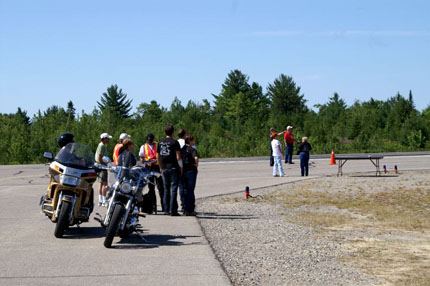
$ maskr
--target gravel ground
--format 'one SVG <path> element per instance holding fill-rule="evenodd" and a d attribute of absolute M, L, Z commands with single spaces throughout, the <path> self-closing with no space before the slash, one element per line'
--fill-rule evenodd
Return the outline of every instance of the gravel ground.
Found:
<path fill-rule="evenodd" d="M 198 218 L 204 232 L 214 251 L 234 285 L 373 285 L 379 281 L 347 266 L 338 260 L 346 254 L 340 242 L 333 241 L 323 233 L 317 233 L 311 228 L 290 223 L 284 218 L 292 211 L 263 201 L 244 200 L 242 193 L 198 200 Z M 265 189 L 258 191 L 252 191 L 253 195 L 264 195 L 279 188 Z M 285 190 L 289 185 L 281 187 Z"/>

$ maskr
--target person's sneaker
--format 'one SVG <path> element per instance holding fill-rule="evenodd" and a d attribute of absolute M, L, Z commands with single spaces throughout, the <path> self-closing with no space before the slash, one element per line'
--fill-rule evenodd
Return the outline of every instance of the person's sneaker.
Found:
<path fill-rule="evenodd" d="M 282 175 L 280 176 L 282 177 L 286 177 L 286 175 L 284 174 Z"/>
<path fill-rule="evenodd" d="M 109 203 L 107 202 L 108 201 L 104 202 L 102 206 L 104 207 L 108 207 Z"/>
<path fill-rule="evenodd" d="M 294 162 L 290 162 L 289 164 L 296 164 Z"/>
<path fill-rule="evenodd" d="M 177 213 L 171 213 L 170 216 L 182 216 L 180 214 L 176 212 Z"/>
<path fill-rule="evenodd" d="M 99 201 L 98 206 L 102 206 L 102 202 L 100 202 Z"/>
<path fill-rule="evenodd" d="M 273 177 L 279 177 L 279 175 L 273 175 Z"/>

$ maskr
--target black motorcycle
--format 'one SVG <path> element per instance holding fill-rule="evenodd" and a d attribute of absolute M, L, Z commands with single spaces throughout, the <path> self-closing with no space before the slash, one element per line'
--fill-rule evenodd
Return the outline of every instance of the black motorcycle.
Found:
<path fill-rule="evenodd" d="M 144 240 L 141 234 L 143 232 L 139 223 L 139 218 L 145 215 L 139 212 L 139 204 L 137 198 L 141 195 L 144 188 L 150 181 L 151 177 L 159 177 L 160 173 L 154 172 L 150 172 L 146 165 L 147 161 L 141 165 L 129 168 L 118 166 L 113 166 L 106 168 L 111 172 L 115 173 L 116 177 L 115 181 L 107 192 L 107 197 L 109 202 L 105 218 L 102 220 L 99 213 L 100 218 L 96 218 L 106 230 L 106 236 L 104 242 L 104 246 L 109 249 L 112 245 L 113 240 L 116 234 L 122 238 L 128 237 L 133 231 Z"/>

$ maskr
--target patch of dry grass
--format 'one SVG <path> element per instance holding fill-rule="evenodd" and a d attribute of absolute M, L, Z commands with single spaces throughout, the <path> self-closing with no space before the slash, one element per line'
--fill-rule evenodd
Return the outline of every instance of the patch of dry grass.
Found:
<path fill-rule="evenodd" d="M 385 280 L 391 285 L 430 285 L 430 267 L 429 263 L 430 259 L 429 246 L 427 241 L 413 243 L 406 241 L 384 241 L 363 239 L 353 241 L 349 243 L 349 247 L 353 250 L 353 255 L 343 258 L 342 261 L 352 264 L 361 269 L 368 274 L 375 275 Z"/>
<path fill-rule="evenodd" d="M 290 208 L 306 207 L 311 208 L 327 206 L 334 207 L 340 210 L 346 210 L 352 214 L 356 213 L 368 217 L 368 219 L 385 229 L 390 228 L 394 230 L 414 230 L 423 231 L 430 228 L 430 189 L 397 189 L 375 193 L 357 192 L 346 192 L 342 194 L 335 194 L 318 191 L 313 191 L 305 188 L 300 190 L 295 189 L 288 192 L 278 192 L 269 194 L 264 196 L 264 200 L 274 203 L 282 203 L 285 207 Z M 340 216 L 339 219 L 343 220 Z M 321 215 L 320 213 L 315 215 Z"/>
<path fill-rule="evenodd" d="M 333 178 L 296 183 L 292 186 L 265 195 L 263 199 L 252 201 L 257 202 L 264 201 L 283 206 L 288 210 L 285 216 L 289 221 L 314 227 L 319 231 L 323 229 L 328 230 L 338 239 L 342 239 L 345 245 L 349 248 L 351 255 L 341 259 L 368 274 L 374 275 L 387 281 L 388 285 L 430 285 L 430 179 L 430 171 L 416 173 L 404 173 L 402 177 L 384 181 L 373 181 L 360 178 L 349 178 L 339 182 L 337 178 Z M 360 238 L 353 238 L 356 230 L 360 230 Z"/>
<path fill-rule="evenodd" d="M 297 211 L 295 217 L 299 220 L 305 222 L 305 224 L 315 227 L 325 227 L 344 226 L 350 224 L 353 219 L 350 215 L 341 213 L 331 213 L 320 211 Z"/>

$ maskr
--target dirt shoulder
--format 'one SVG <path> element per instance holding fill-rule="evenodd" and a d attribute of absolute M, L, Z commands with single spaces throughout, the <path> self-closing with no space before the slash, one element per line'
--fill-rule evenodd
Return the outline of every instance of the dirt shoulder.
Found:
<path fill-rule="evenodd" d="M 430 223 L 430 171 L 403 172 L 397 176 L 385 176 L 377 178 L 366 174 L 353 174 L 348 176 L 319 178 L 255 192 L 251 190 L 251 194 L 258 197 L 246 201 L 243 194 L 238 194 L 200 200 L 198 204 L 200 213 L 199 221 L 216 254 L 235 285 L 426 285 L 430 279 Z"/>

